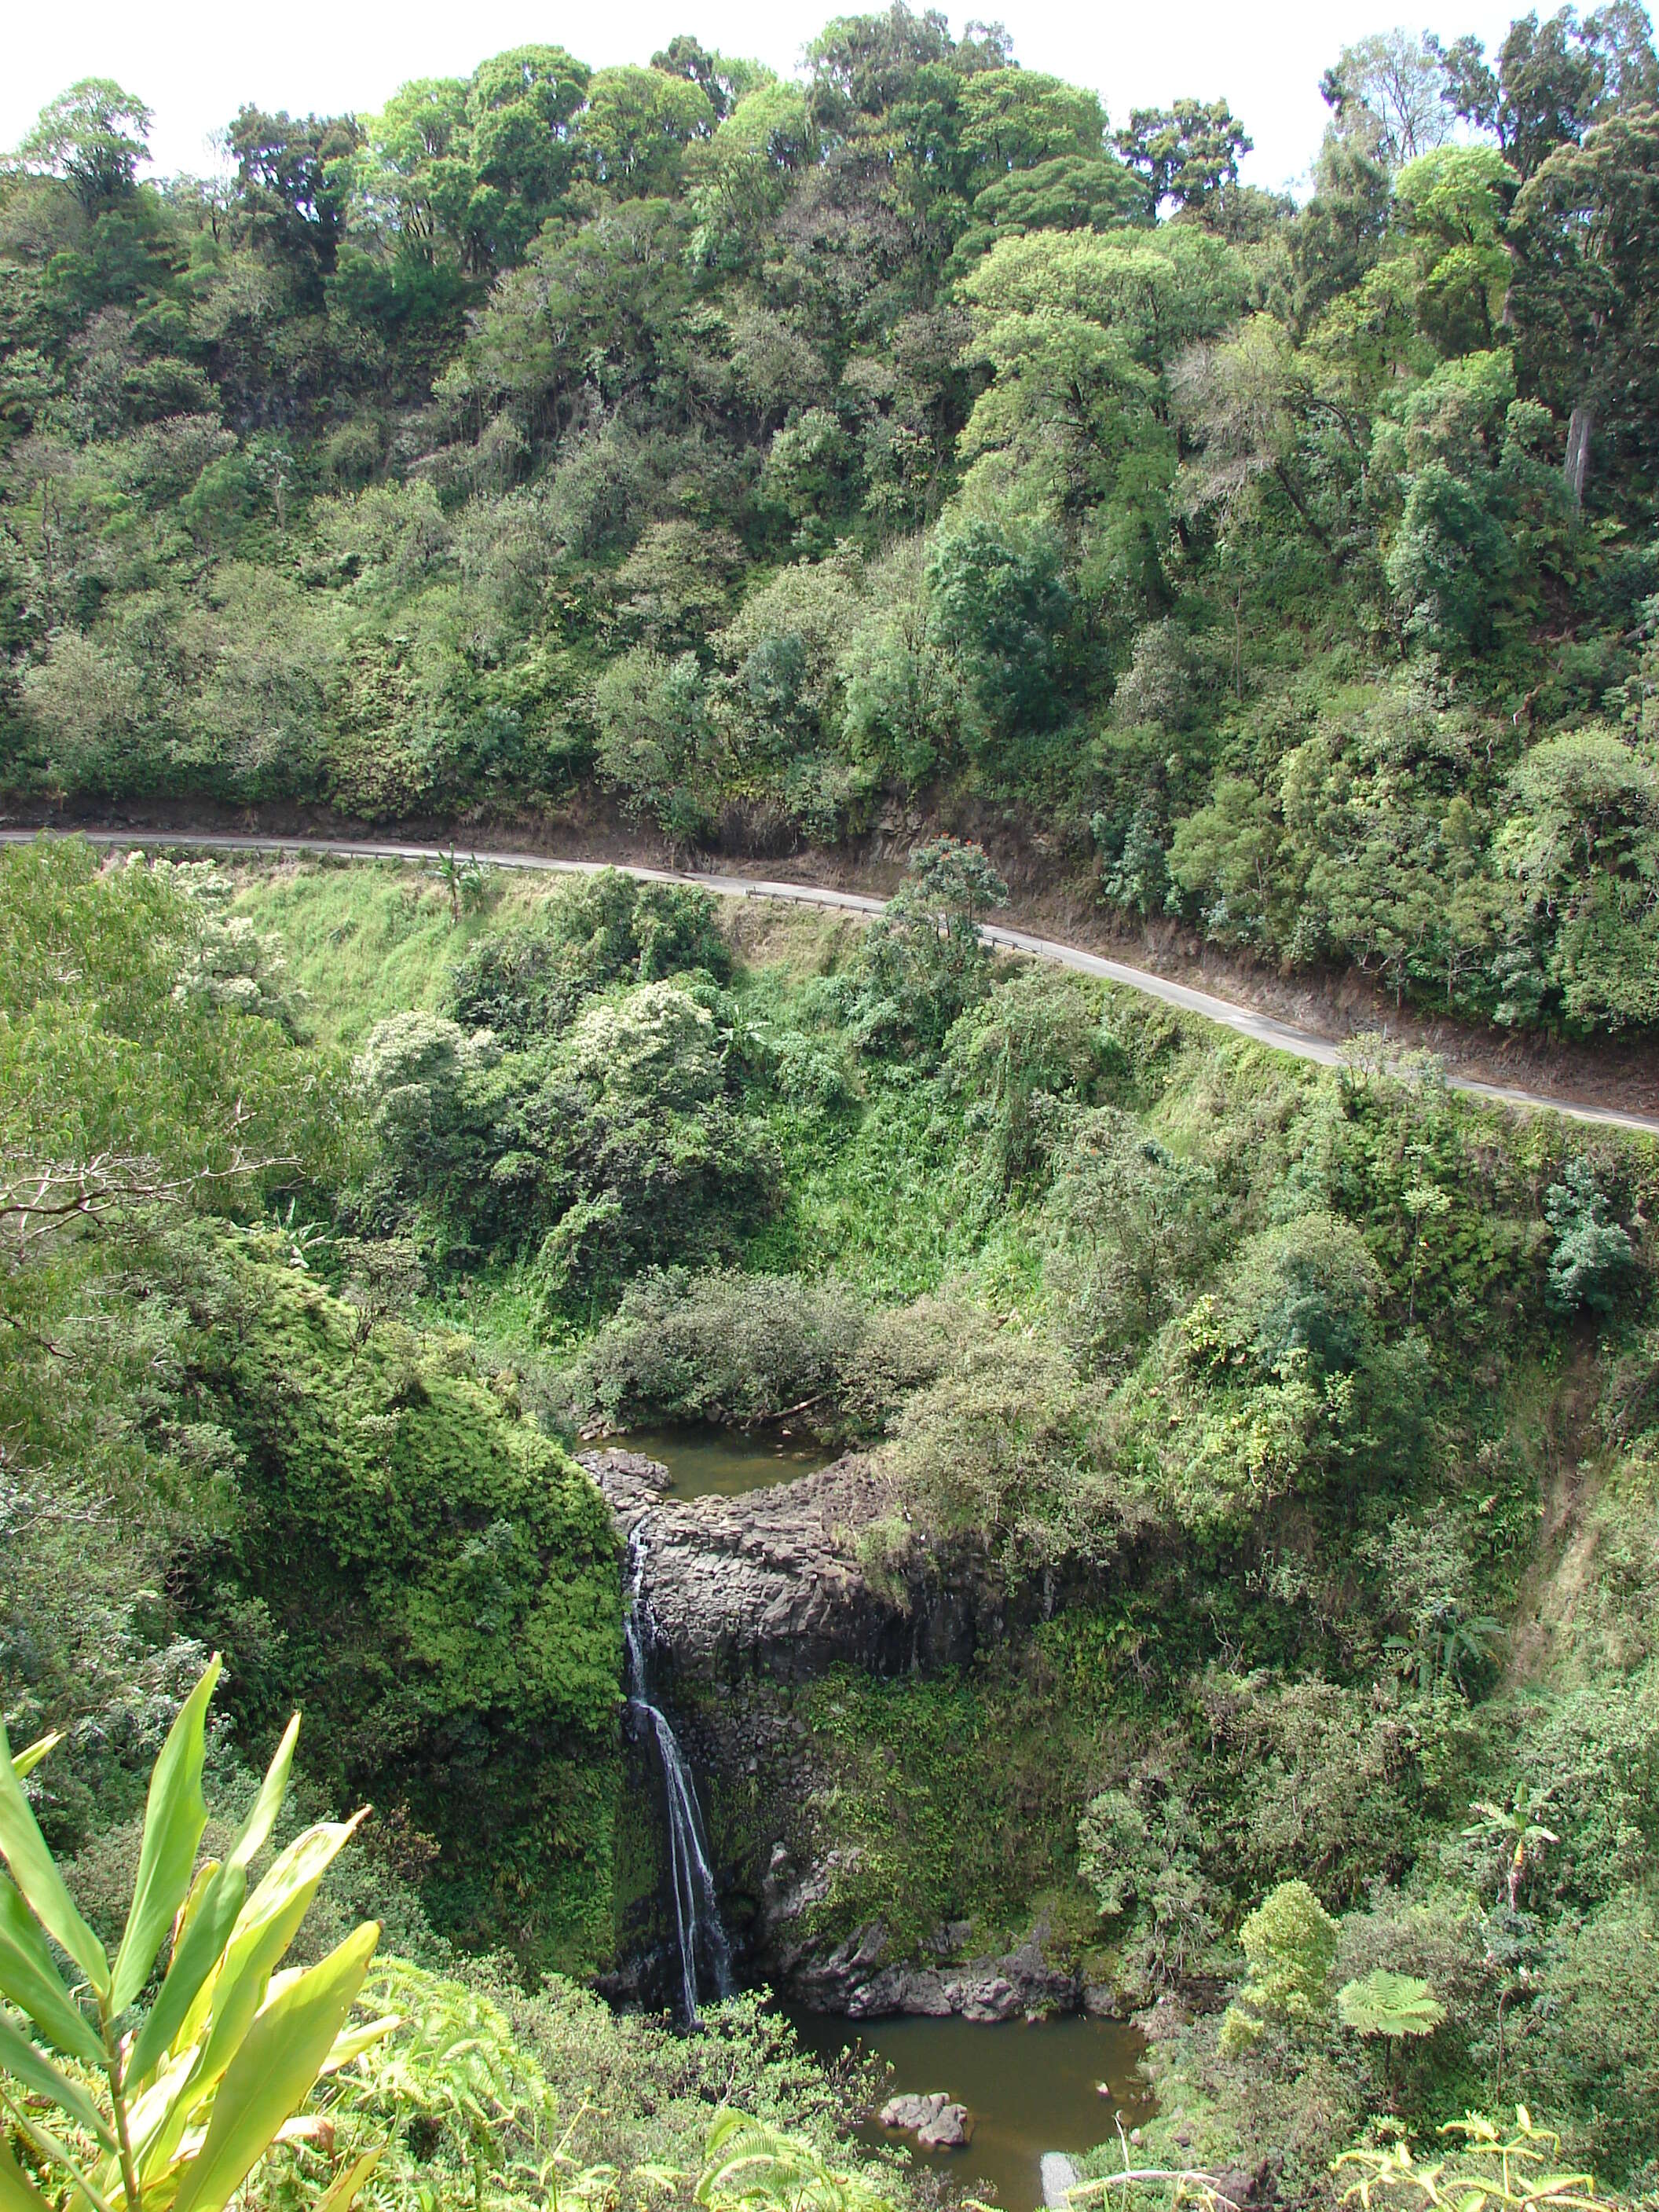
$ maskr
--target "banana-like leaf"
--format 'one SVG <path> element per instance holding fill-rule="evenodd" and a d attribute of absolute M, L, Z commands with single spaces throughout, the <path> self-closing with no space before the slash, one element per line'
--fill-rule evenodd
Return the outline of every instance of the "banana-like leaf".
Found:
<path fill-rule="evenodd" d="M 284 1798 L 301 1724 L 301 1715 L 293 1714 L 270 1764 L 258 1796 L 227 1858 L 227 1863 L 239 1866 L 245 1871 L 269 1838 Z"/>
<path fill-rule="evenodd" d="M 292 1941 L 323 1877 L 368 1812 L 364 1808 L 349 1822 L 314 1824 L 280 1854 L 240 1911 L 216 1979 L 198 2081 L 205 2088 L 224 2072 L 253 2017 L 265 2000 L 271 1973 Z"/>
<path fill-rule="evenodd" d="M 132 2084 L 146 2081 L 165 2063 L 170 2050 L 196 2042 L 205 2014 L 212 1976 L 244 1899 L 246 1878 L 241 1870 L 216 1863 L 200 1871 L 179 1917 L 172 1960 L 156 2001 L 137 2033 L 129 2052 L 125 2078 Z"/>
<path fill-rule="evenodd" d="M 110 2124 L 81 2087 L 64 2075 L 19 2028 L 9 2014 L 0 2008 L 0 2068 L 26 2087 L 47 2098 L 76 2124 L 94 2137 L 106 2151 L 114 2151 L 117 2142 Z"/>
<path fill-rule="evenodd" d="M 20 2167 L 3 2132 L 0 2132 L 0 2212 L 46 2212 L 46 2200 Z"/>
<path fill-rule="evenodd" d="M 38 1925 L 13 1884 L 0 1875 L 0 1993 L 27 2016 L 36 2032 L 58 2050 L 93 2066 L 102 2066 L 105 2056 L 100 2039 L 64 1986 Z"/>
<path fill-rule="evenodd" d="M 348 2212 L 360 2191 L 382 2155 L 382 2147 L 378 2147 L 362 2155 L 336 2178 L 318 2203 L 315 2212 Z"/>
<path fill-rule="evenodd" d="M 63 1739 L 62 1731 L 55 1731 L 38 1740 L 21 1752 L 14 1755 L 11 1761 L 14 1776 L 20 1782 L 27 1777 Z"/>
<path fill-rule="evenodd" d="M 141 1992 L 164 1940 L 188 1892 L 197 1850 L 208 1817 L 201 1784 L 206 1710 L 222 1668 L 216 1652 L 177 1715 L 152 1774 L 134 1894 L 113 1969 L 111 2009 L 118 2015 Z"/>
<path fill-rule="evenodd" d="M 201 2053 L 152 2148 L 143 2175 L 148 2212 L 167 2212 L 154 2187 L 170 2184 L 172 2166 L 198 2113 L 205 2109 L 253 2016 L 272 1995 L 272 1969 L 287 1948 L 329 1865 L 364 1814 L 349 1824 L 321 1824 L 306 1832 L 280 1855 L 238 1917 L 231 1942 L 186 2013 L 173 2047 L 200 2045 Z M 297 1973 L 276 1978 L 284 1988 Z"/>
<path fill-rule="evenodd" d="M 73 1903 L 52 1857 L 15 1773 L 3 1723 L 0 1722 L 0 1850 L 27 1904 L 46 1930 L 82 1968 L 96 1990 L 106 1996 L 110 1988 L 110 1970 L 104 1948 Z"/>
<path fill-rule="evenodd" d="M 179 2186 L 173 2212 L 219 2212 L 269 2147 L 280 2126 L 304 2100 L 349 2014 L 379 1939 L 379 1924 L 368 1922 L 259 2012 L 250 2025 L 218 2087 L 205 2141 Z"/>
<path fill-rule="evenodd" d="M 179 2093 L 187 2080 L 198 2054 L 193 2045 L 172 2057 L 153 2081 L 131 2104 L 128 2114 L 129 2142 L 143 2179 L 151 2152 L 173 2113 Z"/>
<path fill-rule="evenodd" d="M 191 2008 L 229 1940 L 245 1901 L 247 1865 L 268 1839 L 283 1802 L 300 1724 L 298 1714 L 293 1717 L 268 1769 L 260 1793 L 223 1863 L 209 1882 L 188 1898 L 169 1969 L 155 2003 L 137 2033 L 128 2062 L 128 2079 L 141 2081 L 155 2070 L 188 2021 Z"/>

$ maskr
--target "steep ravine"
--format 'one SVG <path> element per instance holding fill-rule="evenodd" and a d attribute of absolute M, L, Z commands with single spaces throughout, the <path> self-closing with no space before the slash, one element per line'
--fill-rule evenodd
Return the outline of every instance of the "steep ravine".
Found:
<path fill-rule="evenodd" d="M 734 1498 L 666 1496 L 667 1469 L 637 1454 L 612 1450 L 580 1455 L 611 1507 L 623 1538 L 642 1537 L 641 1597 L 649 1613 L 657 1676 L 700 1779 L 735 1958 L 744 1976 L 813 2009 L 863 2018 L 899 2012 L 989 2021 L 1083 2008 L 1092 1996 L 1076 1973 L 1045 1956 L 1040 1928 L 1020 1948 L 997 1955 L 971 1955 L 965 1922 L 933 1930 L 925 1958 L 899 1956 L 878 1921 L 830 1941 L 814 1925 L 837 1874 L 838 1845 L 817 1812 L 825 1766 L 807 1727 L 793 1711 L 796 1689 L 837 1666 L 885 1675 L 964 1663 L 1057 1594 L 1013 1605 L 982 1554 L 909 1534 L 897 1488 L 870 1458 L 854 1453 L 798 1479 Z M 653 1949 L 647 1877 L 636 1881 L 629 1948 L 649 1961 Z"/>

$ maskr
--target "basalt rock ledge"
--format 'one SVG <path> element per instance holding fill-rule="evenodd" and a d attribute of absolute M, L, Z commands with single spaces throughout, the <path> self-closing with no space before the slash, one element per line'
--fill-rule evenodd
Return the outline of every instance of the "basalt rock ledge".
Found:
<path fill-rule="evenodd" d="M 611 1505 L 620 1532 L 643 1538 L 641 1594 L 654 1648 L 673 1674 L 713 1678 L 762 1671 L 781 1680 L 805 1680 L 842 1663 L 883 1674 L 963 1663 L 981 1644 L 1006 1632 L 1006 1601 L 971 1546 L 945 1547 L 909 1527 L 897 1486 L 868 1456 L 854 1453 L 799 1479 L 735 1497 L 678 1500 L 664 1494 L 665 1471 L 639 1455 L 610 1449 L 579 1455 Z M 874 1552 L 882 1558 L 879 1571 L 866 1564 Z"/>

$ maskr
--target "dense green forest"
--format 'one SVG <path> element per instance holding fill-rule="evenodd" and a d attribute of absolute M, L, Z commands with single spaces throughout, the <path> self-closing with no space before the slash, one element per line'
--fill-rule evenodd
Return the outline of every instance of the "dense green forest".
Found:
<path fill-rule="evenodd" d="M 295 1802 L 314 1817 L 376 1808 L 321 1893 L 301 1956 L 371 1911 L 390 1957 L 365 1997 L 416 2022 L 323 2094 L 329 2137 L 274 2155 L 259 2202 L 295 2202 L 389 2141 L 377 2203 L 537 2203 L 535 2133 L 558 2106 L 570 2186 L 605 2204 L 690 2186 L 722 2094 L 787 2131 L 815 2204 L 902 2199 L 921 2183 L 831 2160 L 848 2104 L 752 1997 L 709 2009 L 702 2039 L 605 2014 L 576 1984 L 615 1963 L 623 1923 L 619 1838 L 639 1836 L 617 1732 L 623 1582 L 607 1511 L 569 1458 L 578 1430 L 671 1419 L 761 1423 L 805 1405 L 825 1443 L 868 1452 L 902 1506 L 871 1532 L 869 1565 L 969 1548 L 1007 1599 L 1011 1627 L 965 1664 L 726 1688 L 797 1730 L 810 1763 L 792 1815 L 801 1849 L 830 1852 L 806 1931 L 823 1948 L 879 1923 L 902 1957 L 1037 1938 L 1111 2007 L 1147 2022 L 1152 2165 L 1247 2176 L 1291 2205 L 1334 2202 L 1333 2159 L 1522 2105 L 1605 2184 L 1635 2197 L 1659 2175 L 1659 1739 L 1655 1723 L 1653 1146 L 1462 1100 L 1428 1062 L 1358 1049 L 1335 1072 L 1285 1060 L 1111 988 L 990 959 L 975 921 L 999 888 L 982 854 L 945 840 L 924 849 L 884 919 L 870 928 L 605 876 L 559 889 L 348 863 L 226 871 L 44 843 L 1 857 L 7 1564 L 1 1662 L 11 1742 L 64 1733 L 26 1790 L 83 1911 L 112 1933 L 134 1875 L 148 1768 L 210 1649 L 227 1667 L 204 1754 L 212 1792 L 240 1808 L 291 1705 L 304 1708 Z M 734 1869 L 774 1832 L 762 1783 L 710 1794 L 717 1856 Z M 1390 2205 L 1436 2201 L 1396 2175 Z"/>
<path fill-rule="evenodd" d="M 1301 201 L 1243 184 L 1248 124 L 1220 100 L 1109 118 L 1097 94 L 1018 67 L 1004 31 L 893 9 L 830 23 L 788 81 L 681 36 L 646 65 L 596 70 L 548 45 L 402 88 L 377 116 L 236 115 L 212 179 L 149 176 L 143 100 L 101 78 L 64 92 L 0 172 L 0 781 L 15 821 L 246 811 L 458 830 L 483 862 L 219 864 L 53 836 L 0 847 L 0 2212 L 915 2212 L 961 2194 L 940 2172 L 858 2141 L 872 2080 L 809 2057 L 768 1990 L 768 1897 L 791 1867 L 797 1956 L 936 1972 L 1029 1955 L 1090 2010 L 1135 2023 L 1151 2118 L 1088 2158 L 1076 2212 L 1572 2208 L 1659 2202 L 1659 1152 L 1650 1139 L 1481 1103 L 1377 1035 L 1322 1067 L 986 943 L 1009 851 L 1129 933 L 1167 926 L 1288 972 L 1359 969 L 1394 1000 L 1595 1045 L 1659 1024 L 1659 59 L 1634 0 L 1516 21 L 1499 46 L 1382 33 L 1332 58 L 1327 135 Z M 807 1439 L 869 1500 L 841 1577 L 916 1624 L 907 1658 L 665 1666 L 742 1988 L 677 2023 L 652 2010 L 641 1936 L 665 1889 L 639 1728 L 641 1557 L 580 1452 L 663 1423 Z M 879 854 L 902 879 L 868 921 L 600 872 L 552 885 L 488 866 L 488 830 L 677 852 Z M 923 1617 L 972 1601 L 973 1638 L 936 1649 Z"/>
<path fill-rule="evenodd" d="M 680 37 L 647 64 L 594 70 L 556 46 L 527 46 L 398 90 L 378 115 L 298 118 L 241 108 L 218 177 L 142 179 L 147 112 L 136 94 L 91 79 L 57 100 L 0 175 L 0 774 L 17 798 L 82 808 L 119 799 L 313 803 L 358 819 L 541 820 L 606 799 L 677 847 L 779 851 L 936 827 L 1036 838 L 1051 873 L 1088 877 L 1125 926 L 1176 913 L 1219 945 L 1291 968 L 1357 965 L 1390 991 L 1480 1018 L 1595 1034 L 1659 1021 L 1655 682 L 1659 65 L 1636 0 L 1517 21 L 1496 52 L 1391 33 L 1333 58 L 1329 129 L 1302 204 L 1239 182 L 1249 118 L 1193 100 L 1109 119 L 1097 94 L 1018 67 L 1007 36 L 907 10 L 832 21 L 790 81 Z"/>

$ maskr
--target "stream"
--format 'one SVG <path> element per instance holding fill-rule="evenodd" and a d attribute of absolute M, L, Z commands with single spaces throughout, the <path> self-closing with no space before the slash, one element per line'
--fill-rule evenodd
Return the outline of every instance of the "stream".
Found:
<path fill-rule="evenodd" d="M 1039 2023 L 973 2024 L 961 2019 L 905 2016 L 857 2022 L 791 2008 L 789 2014 L 804 2048 L 825 2059 L 851 2047 L 888 2063 L 890 2068 L 882 2095 L 943 2091 L 968 2106 L 975 2122 L 969 2147 L 952 2152 L 910 2152 L 911 2157 L 973 2196 L 992 2194 L 1008 2212 L 1031 2212 L 1042 2203 L 1039 2164 L 1044 2152 L 1081 2153 L 1115 2136 L 1118 2118 L 1126 2130 L 1151 2116 L 1153 2100 L 1137 2067 L 1143 2040 L 1127 2025 L 1072 2015 Z M 863 2142 L 904 2146 L 911 2139 L 882 2128 L 872 2115 L 859 2133 Z"/>

